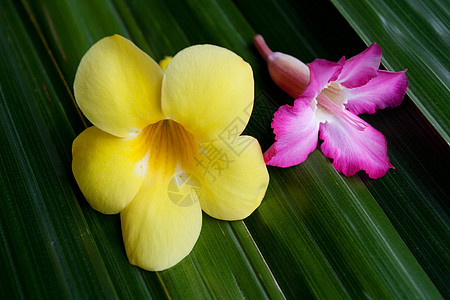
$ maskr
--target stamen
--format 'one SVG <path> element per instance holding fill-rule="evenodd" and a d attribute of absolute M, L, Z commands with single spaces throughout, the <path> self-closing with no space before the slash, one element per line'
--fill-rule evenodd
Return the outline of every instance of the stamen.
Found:
<path fill-rule="evenodd" d="M 367 129 L 367 125 L 356 116 L 344 108 L 344 109 L 340 108 L 334 104 L 331 100 L 321 93 L 316 97 L 316 101 L 320 104 L 326 109 L 332 113 L 340 117 L 349 124 L 353 126 L 357 129 L 361 131 L 363 131 L 366 127 Z"/>

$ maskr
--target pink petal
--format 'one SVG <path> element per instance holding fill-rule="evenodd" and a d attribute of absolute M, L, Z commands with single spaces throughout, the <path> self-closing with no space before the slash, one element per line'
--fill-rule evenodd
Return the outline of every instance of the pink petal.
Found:
<path fill-rule="evenodd" d="M 300 98 L 295 101 L 294 107 L 287 105 L 280 107 L 278 111 L 274 114 L 274 118 L 272 123 L 272 127 L 276 136 L 276 141 L 272 147 L 264 153 L 264 159 L 268 165 L 283 167 L 289 167 L 299 164 L 304 161 L 311 152 L 315 150 L 318 140 L 318 134 L 319 124 L 315 117 L 315 112 L 309 103 L 310 101 L 303 98 Z"/>
<path fill-rule="evenodd" d="M 334 81 L 338 77 L 343 65 L 322 59 L 315 59 L 312 63 L 308 64 L 310 71 L 310 81 L 308 85 L 304 91 L 301 96 L 306 99 L 310 100 L 315 98 L 327 85 L 330 81 Z"/>
<path fill-rule="evenodd" d="M 366 85 L 353 89 L 348 89 L 347 94 L 348 98 L 345 107 L 355 114 L 368 113 L 372 114 L 377 109 L 382 109 L 388 107 L 395 107 L 400 105 L 408 87 L 408 81 L 405 74 L 406 70 L 399 72 L 380 71 L 378 71 L 378 76 L 369 81 Z"/>
<path fill-rule="evenodd" d="M 337 80 L 342 86 L 349 88 L 353 88 L 361 86 L 367 83 L 371 79 L 375 77 L 380 64 L 381 54 L 382 56 L 381 48 L 376 44 L 374 43 L 365 50 L 359 54 L 351 58 L 345 62 L 342 71 L 339 76 Z"/>
<path fill-rule="evenodd" d="M 387 145 L 385 137 L 383 135 L 361 119 L 361 122 L 367 126 L 364 130 L 360 130 L 338 117 L 337 116 L 325 123 L 321 123 L 320 128 L 320 138 L 324 141 L 321 146 L 321 150 L 326 157 L 333 159 L 333 165 L 338 172 L 342 172 L 346 176 L 351 176 L 360 170 L 366 171 L 370 178 L 376 179 L 384 175 L 388 169 L 393 168 L 389 160 L 387 153 Z"/>

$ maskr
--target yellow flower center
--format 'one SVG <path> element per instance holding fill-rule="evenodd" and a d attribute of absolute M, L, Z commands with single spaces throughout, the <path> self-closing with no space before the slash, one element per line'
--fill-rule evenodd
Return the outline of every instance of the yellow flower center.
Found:
<path fill-rule="evenodd" d="M 171 177 L 177 171 L 191 172 L 195 165 L 194 158 L 198 152 L 198 147 L 193 135 L 186 130 L 183 126 L 176 122 L 171 120 L 162 120 L 144 128 L 138 138 L 141 145 L 140 149 L 144 155 L 144 161 L 148 159 L 148 168 L 165 176 Z"/>

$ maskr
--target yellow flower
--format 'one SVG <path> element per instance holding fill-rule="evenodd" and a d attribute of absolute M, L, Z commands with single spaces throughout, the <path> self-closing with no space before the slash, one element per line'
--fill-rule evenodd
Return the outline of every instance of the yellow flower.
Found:
<path fill-rule="evenodd" d="M 256 139 L 249 136 L 240 136 L 248 122 L 253 105 L 254 87 L 251 67 L 233 52 L 217 46 L 199 45 L 188 47 L 177 54 L 170 62 L 165 71 L 153 60 L 128 40 L 118 35 L 104 38 L 93 45 L 83 57 L 77 71 L 74 84 L 75 98 L 80 108 L 94 126 L 88 128 L 73 141 L 73 160 L 72 167 L 75 178 L 86 199 L 94 209 L 106 214 L 121 213 L 122 233 L 128 258 L 131 263 L 147 270 L 161 270 L 171 267 L 189 254 L 199 237 L 202 221 L 202 210 L 213 217 L 225 220 L 236 220 L 245 218 L 259 206 L 267 188 L 269 178 L 260 147 Z"/>

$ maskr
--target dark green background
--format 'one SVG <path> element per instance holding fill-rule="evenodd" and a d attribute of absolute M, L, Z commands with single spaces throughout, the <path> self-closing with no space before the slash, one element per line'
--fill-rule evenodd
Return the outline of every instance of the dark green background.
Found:
<path fill-rule="evenodd" d="M 120 298 L 124 299 L 169 298 L 310 298 L 437 299 L 450 297 L 450 246 L 448 197 L 449 149 L 448 59 L 449 29 L 449 8 L 445 1 L 390 0 L 275 1 L 183 0 L 78 0 L 0 0 L 0 289 L 6 298 Z M 122 242 L 119 216 L 105 216 L 91 209 L 77 187 L 71 172 L 71 143 L 88 124 L 75 105 L 72 93 L 73 79 L 81 57 L 91 45 L 101 38 L 116 33 L 128 37 L 157 61 L 192 44 L 207 43 L 220 45 L 237 53 L 252 65 L 255 78 L 255 108 L 246 133 L 257 137 L 264 151 L 274 141 L 269 122 L 278 105 L 293 102 L 270 79 L 265 64 L 252 45 L 252 38 L 257 33 L 262 34 L 273 50 L 290 54 L 308 63 L 317 57 L 332 60 L 355 55 L 375 41 L 383 48 L 383 67 L 393 71 L 408 69 L 409 89 L 401 107 L 361 116 L 387 137 L 389 157 L 395 168 L 378 180 L 371 180 L 364 173 L 348 178 L 337 173 L 326 158 L 316 149 L 302 165 L 286 169 L 268 167 L 271 179 L 267 194 L 258 210 L 244 221 L 226 222 L 213 219 L 204 214 L 202 233 L 194 249 L 188 257 L 171 269 L 156 273 L 144 271 L 128 263 Z"/>

